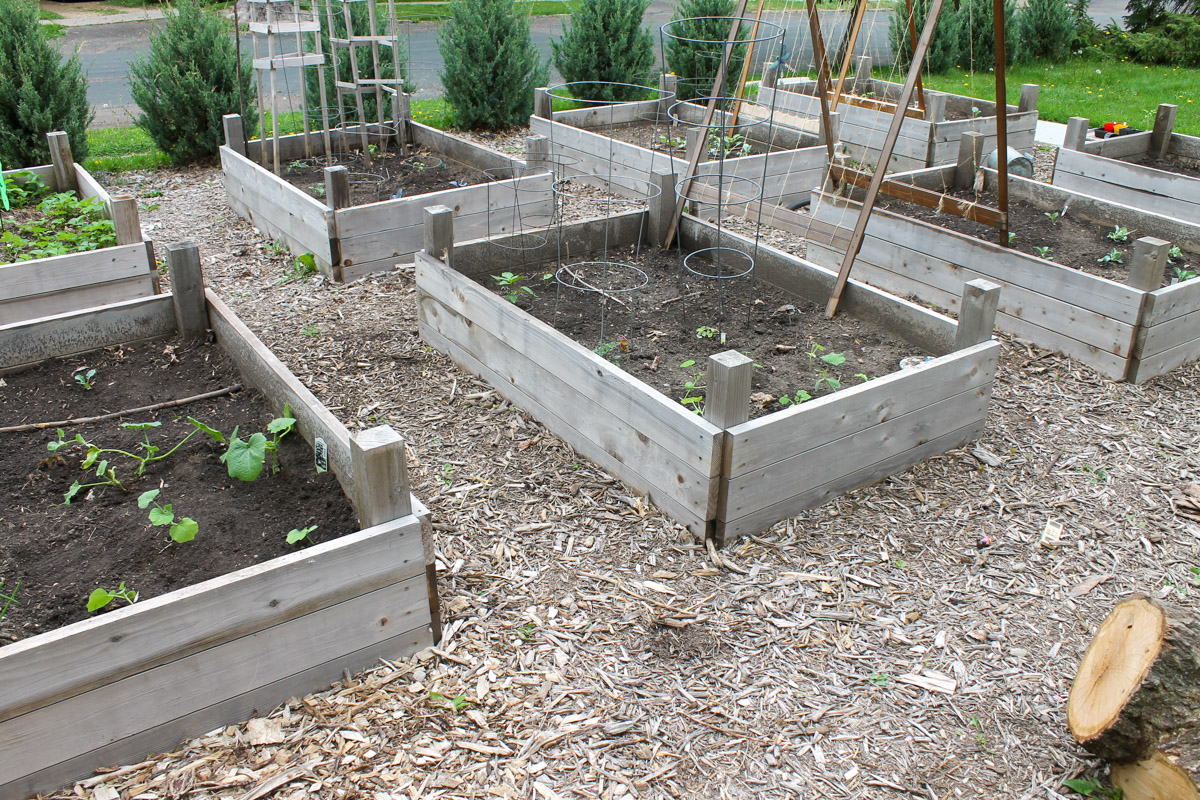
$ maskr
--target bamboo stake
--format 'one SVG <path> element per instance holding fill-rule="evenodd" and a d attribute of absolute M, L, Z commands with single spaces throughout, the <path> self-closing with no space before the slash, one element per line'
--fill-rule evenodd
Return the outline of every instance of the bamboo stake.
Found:
<path fill-rule="evenodd" d="M 1007 116 L 1006 83 L 1005 69 L 1006 65 L 1004 19 L 1004 0 L 993 0 L 995 51 L 995 74 L 997 145 L 997 190 L 998 208 L 1001 214 L 1001 223 L 999 227 L 999 243 L 1001 247 L 1009 247 L 1008 202 Z"/>
<path fill-rule="evenodd" d="M 731 128 L 735 128 L 740 114 L 745 85 L 751 66 L 755 40 L 756 39 L 762 12 L 765 4 L 765 0 L 759 0 L 755 14 L 755 21 L 751 33 L 750 40 L 735 94 L 737 100 L 731 116 Z"/>
<path fill-rule="evenodd" d="M 853 263 L 862 245 L 866 227 L 881 186 L 903 122 L 906 118 L 904 111 L 910 102 L 944 0 L 931 0 L 925 27 L 914 50 L 907 78 L 897 102 L 897 108 L 885 137 L 880 156 L 839 271 L 826 311 L 827 316 L 831 318 L 836 314 L 840 299 L 848 280 Z"/>
<path fill-rule="evenodd" d="M 860 0 L 859 6 L 852 24 L 848 42 L 839 74 L 830 110 L 835 112 L 840 101 L 841 95 L 861 26 L 865 16 L 868 0 Z"/>

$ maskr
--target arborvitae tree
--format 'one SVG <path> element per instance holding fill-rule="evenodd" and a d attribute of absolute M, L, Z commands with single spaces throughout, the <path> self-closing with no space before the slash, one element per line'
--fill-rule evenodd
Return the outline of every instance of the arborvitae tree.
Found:
<path fill-rule="evenodd" d="M 959 34 L 952 3 L 945 3 L 943 7 L 923 65 L 923 71 L 932 74 L 944 73 L 957 64 L 959 49 L 958 42 Z M 897 0 L 893 5 L 893 11 L 889 27 L 889 40 L 897 66 L 906 69 L 911 62 L 913 50 L 909 28 L 907 6 L 904 0 Z M 913 7 L 914 21 L 918 34 L 923 30 L 930 4 L 929 0 L 915 0 Z"/>
<path fill-rule="evenodd" d="M 972 72 L 978 71 L 985 72 L 995 66 L 995 46 L 993 0 L 963 0 L 953 17 L 958 27 L 957 41 L 959 49 L 955 65 Z M 1006 42 L 1005 55 L 1007 66 L 1013 63 L 1016 49 L 1012 44 L 1013 19 L 1015 12 L 1015 0 L 1006 0 L 1003 9 L 1003 24 Z"/>
<path fill-rule="evenodd" d="M 238 55 L 227 22 L 215 12 L 204 12 L 195 0 L 178 0 L 175 13 L 167 13 L 164 30 L 150 36 L 150 54 L 133 63 L 130 70 L 132 97 L 142 111 L 137 122 L 176 165 L 215 156 L 223 140 L 222 115 L 239 112 L 239 94 L 237 76 Z M 250 64 L 243 59 L 241 93 L 247 104 L 252 104 Z"/>
<path fill-rule="evenodd" d="M 446 99 L 455 111 L 455 124 L 460 128 L 500 129 L 522 124 L 532 111 L 534 89 L 548 81 L 548 71 L 531 40 L 529 18 L 517 10 L 513 0 L 453 0 L 449 22 L 444 26 L 439 37 L 439 49 L 445 66 L 441 76 Z"/>
<path fill-rule="evenodd" d="M 349 47 L 332 48 L 330 42 L 331 31 L 324 3 L 318 3 L 320 24 L 321 50 L 326 56 L 326 64 L 322 67 L 305 69 L 306 97 L 311 116 L 319 120 L 322 107 L 317 69 L 325 69 L 327 112 L 333 125 L 340 121 L 337 110 L 337 95 L 334 78 L 333 58 L 337 58 L 337 75 L 342 82 L 353 81 Z M 350 9 L 351 23 L 356 35 L 371 35 L 370 14 L 365 2 L 352 2 L 345 5 Z M 360 79 L 375 79 L 374 65 L 370 46 L 358 46 L 353 48 L 357 55 Z M 391 46 L 380 45 L 380 78 L 391 81 L 397 74 Z M 325 0 L 333 5 L 332 34 L 335 38 L 346 37 L 346 24 L 342 6 L 332 0 Z M 407 81 L 407 59 L 403 48 L 397 47 L 399 65 L 403 91 L 410 92 L 416 88 Z M 375 94 L 363 93 L 365 121 L 378 120 Z M 357 120 L 357 104 L 352 94 L 344 94 L 342 98 L 343 110 L 348 120 Z M 389 32 L 386 8 L 381 7 L 377 9 L 375 35 L 385 35 Z M 391 119 L 393 115 L 391 95 L 384 92 L 384 119 Z M 306 36 L 306 47 L 311 53 L 316 47 L 313 33 Z M 313 127 L 321 127 L 315 121 Z"/>
<path fill-rule="evenodd" d="M 681 0 L 672 16 L 673 20 L 693 19 L 672 25 L 667 30 L 676 37 L 664 37 L 664 46 L 667 65 L 678 78 L 677 93 L 680 100 L 709 96 L 716 78 L 729 34 L 730 22 L 726 19 L 715 19 L 732 17 L 735 6 L 733 0 Z M 739 23 L 738 42 L 732 49 L 725 82 L 724 96 L 735 94 L 747 47 L 743 40 L 748 37 L 749 30 L 747 24 Z"/>
<path fill-rule="evenodd" d="M 1015 50 L 1022 61 L 1036 59 L 1059 60 L 1068 57 L 1076 32 L 1076 16 L 1065 0 L 1029 0 L 1028 4 L 1016 12 L 1014 25 L 1016 32 Z"/>
<path fill-rule="evenodd" d="M 639 85 L 646 85 L 651 79 L 654 57 L 652 36 L 641 24 L 650 0 L 584 0 L 571 15 L 570 27 L 565 30 L 562 39 L 551 42 L 554 66 L 566 82 L 592 81 Z M 619 101 L 641 99 L 639 91 L 622 87 L 588 87 L 588 99 Z"/>
<path fill-rule="evenodd" d="M 37 4 L 26 0 L 0 0 L 0 159 L 5 169 L 40 165 L 50 162 L 46 133 L 57 130 L 66 131 L 74 159 L 82 162 L 89 152 L 85 131 L 94 116 L 87 100 L 87 81 L 81 69 L 78 54 L 72 54 L 64 63 L 55 47 L 49 43 L 38 20 Z"/>

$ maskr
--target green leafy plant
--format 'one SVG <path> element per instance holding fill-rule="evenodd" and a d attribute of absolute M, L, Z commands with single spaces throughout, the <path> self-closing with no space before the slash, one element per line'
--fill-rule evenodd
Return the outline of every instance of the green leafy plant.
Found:
<path fill-rule="evenodd" d="M 217 12 L 204 10 L 196 0 L 178 0 L 173 11 L 166 11 L 164 29 L 149 36 L 149 55 L 134 62 L 130 68 L 131 96 L 142 112 L 137 121 L 175 165 L 214 157 L 223 141 L 222 115 L 241 112 L 249 118 L 250 108 L 240 109 L 240 102 L 252 103 L 254 95 L 251 86 L 252 68 L 243 56 L 239 84 L 238 59 L 228 22 Z"/>
<path fill-rule="evenodd" d="M 286 535 L 286 542 L 289 544 L 296 544 L 309 537 L 311 533 L 317 529 L 317 524 L 299 529 L 291 529 Z"/>
<path fill-rule="evenodd" d="M 198 532 L 198 522 L 186 516 L 177 520 L 171 504 L 162 505 L 156 501 L 161 490 L 153 489 L 142 493 L 137 500 L 139 508 L 145 510 L 150 507 L 148 517 L 152 526 L 159 527 L 169 527 L 169 536 L 177 543 L 185 543 L 193 540 Z"/>
<path fill-rule="evenodd" d="M 1026 4 L 1015 12 L 1014 22 L 1017 57 L 1023 61 L 1041 60 L 1056 61 L 1064 59 L 1069 55 L 1076 31 L 1076 19 L 1070 7 L 1061 0 L 1029 0 Z"/>
<path fill-rule="evenodd" d="M 311 338 L 317 338 L 320 334 L 320 329 L 318 325 L 312 323 L 304 325 L 301 332 L 305 336 Z"/>
<path fill-rule="evenodd" d="M 44 216 L 23 222 L 14 226 L 8 226 L 0 236 L 0 262 L 36 259 L 104 248 L 117 244 L 113 222 L 103 216 L 106 212 L 103 202 L 96 198 L 77 199 L 72 191 L 46 195 L 36 206 Z"/>
<path fill-rule="evenodd" d="M 552 62 L 565 82 L 597 82 L 587 87 L 587 100 L 628 101 L 646 99 L 644 93 L 632 87 L 647 84 L 650 80 L 654 62 L 653 38 L 643 26 L 643 18 L 650 0 L 582 0 L 572 12 L 561 39 L 551 40 Z"/>
<path fill-rule="evenodd" d="M 290 405 L 285 405 L 284 416 L 271 420 L 267 427 L 267 433 L 271 435 L 270 440 L 263 432 L 254 432 L 246 441 L 239 438 L 239 426 L 235 428 L 229 439 L 228 449 L 220 458 L 221 462 L 226 464 L 229 476 L 244 481 L 252 481 L 258 478 L 264 468 L 268 452 L 272 458 L 272 473 L 278 472 L 278 443 L 295 428 L 296 419 L 290 416 Z"/>
<path fill-rule="evenodd" d="M 129 604 L 135 603 L 138 599 L 138 593 L 132 589 L 127 589 L 123 580 L 117 589 L 110 591 L 99 586 L 91 592 L 87 601 L 87 612 L 95 612 L 118 600 L 122 600 Z"/>
<path fill-rule="evenodd" d="M 1177 281 L 1181 283 L 1193 279 L 1197 278 L 1197 271 L 1184 267 L 1174 266 L 1173 271 Z"/>
<path fill-rule="evenodd" d="M 1109 788 L 1092 779 L 1065 779 L 1061 785 L 1085 797 L 1094 797 L 1100 800 L 1123 800 L 1123 791 L 1118 788 Z"/>
<path fill-rule="evenodd" d="M 812 395 L 808 392 L 802 389 L 798 389 L 791 395 L 784 394 L 777 399 L 781 406 L 787 407 L 791 405 L 798 405 L 811 399 Z"/>
<path fill-rule="evenodd" d="M 1106 234 L 1106 237 L 1115 242 L 1123 244 L 1129 242 L 1129 232 L 1127 228 L 1119 225 L 1114 225 L 1114 229 Z"/>
<path fill-rule="evenodd" d="M 1123 253 L 1119 250 L 1113 247 L 1108 254 L 1097 259 L 1097 262 L 1106 264 L 1110 263 L 1123 264 Z"/>
<path fill-rule="evenodd" d="M 1007 235 L 1007 240 L 1010 245 L 1017 239 L 1016 233 L 1010 231 Z"/>
<path fill-rule="evenodd" d="M 623 336 L 612 342 L 602 342 L 595 347 L 593 352 L 614 362 L 619 364 L 622 355 L 630 351 L 630 344 L 628 339 Z"/>
<path fill-rule="evenodd" d="M 92 368 L 87 370 L 86 372 L 77 372 L 74 376 L 75 381 L 81 385 L 86 390 L 92 390 L 94 383 L 94 379 L 97 373 L 96 369 Z"/>
<path fill-rule="evenodd" d="M 721 159 L 748 155 L 751 151 L 752 146 L 741 133 L 722 136 L 715 130 L 710 130 L 708 137 L 708 146 L 709 154 L 715 158 Z"/>
<path fill-rule="evenodd" d="M 497 282 L 500 287 L 506 290 L 506 299 L 511 303 L 516 304 L 523 295 L 527 295 L 532 297 L 536 297 L 535 293 L 529 286 L 518 286 L 519 283 L 524 280 L 524 276 L 507 271 L 498 276 L 494 275 L 490 277 Z"/>
<path fill-rule="evenodd" d="M 679 137 L 672 137 L 666 134 L 660 134 L 658 137 L 660 143 L 664 146 L 670 149 L 683 149 L 686 145 L 686 139 Z"/>
<path fill-rule="evenodd" d="M 16 0 L 0 0 L 0 145 L 0 162 L 9 167 L 50 163 L 50 156 L 46 133 L 53 131 L 66 131 L 74 160 L 83 163 L 90 152 L 86 131 L 94 117 L 87 96 L 88 80 L 82 69 L 78 52 L 64 59 L 56 46 L 48 40 L 46 28 L 39 23 L 37 4 Z"/>
<path fill-rule="evenodd" d="M 450 7 L 450 21 L 442 27 L 439 37 L 439 49 L 444 66 L 441 76 L 445 98 L 454 109 L 457 126 L 468 129 L 501 129 L 525 123 L 532 110 L 534 88 L 546 85 L 548 70 L 531 39 L 529 16 L 517 10 L 513 0 L 453 0 Z"/>
<path fill-rule="evenodd" d="M 1182 253 L 1181 248 L 1177 245 L 1172 245 L 1168 251 L 1168 262 L 1174 262 L 1182 259 Z"/>
<path fill-rule="evenodd" d="M 1061 214 L 1060 212 L 1044 212 L 1044 216 L 1046 216 L 1051 222 L 1053 227 L 1057 227 Z"/>
<path fill-rule="evenodd" d="M 316 183 L 308 186 L 309 191 L 317 198 L 324 198 L 326 195 L 326 189 L 323 183 Z"/>
<path fill-rule="evenodd" d="M 430 691 L 429 696 L 429 700 L 432 705 L 445 706 L 451 707 L 456 713 L 460 713 L 468 707 L 474 705 L 471 701 L 467 700 L 462 694 L 451 698 L 434 691 Z"/>
<path fill-rule="evenodd" d="M 456 471 L 455 467 L 448 463 L 442 464 L 442 467 L 438 479 L 439 482 L 446 486 L 452 485 Z"/>
<path fill-rule="evenodd" d="M 696 329 L 696 338 L 706 338 L 711 339 L 719 335 L 719 331 L 717 328 L 710 326 L 701 326 Z"/>
<path fill-rule="evenodd" d="M 0 620 L 2 620 L 11 606 L 18 603 L 16 598 L 21 586 L 21 578 L 17 579 L 16 584 L 11 590 L 5 591 L 6 581 L 0 577 L 0 600 L 3 604 L 0 608 Z"/>
<path fill-rule="evenodd" d="M 884 687 L 889 685 L 891 681 L 890 673 L 885 672 L 881 672 L 879 673 L 871 673 L 868 677 L 868 681 L 873 685 L 880 687 Z"/>
<path fill-rule="evenodd" d="M 692 371 L 692 376 L 684 382 L 684 395 L 679 402 L 697 414 L 703 414 L 705 396 L 704 391 L 705 387 L 704 383 L 705 373 L 696 368 L 696 361 L 690 359 L 680 363 L 680 367 Z"/>
<path fill-rule="evenodd" d="M 1052 248 L 1048 246 L 1035 246 L 1035 250 L 1041 258 L 1051 260 Z"/>
<path fill-rule="evenodd" d="M 22 170 L 11 173 L 4 178 L 11 208 L 22 208 L 34 206 L 51 191 L 41 176 L 27 170 Z"/>
<path fill-rule="evenodd" d="M 286 283 L 292 281 L 302 281 L 311 276 L 317 274 L 318 268 L 315 255 L 311 253 L 304 253 L 295 257 L 290 268 L 287 273 L 283 282 Z"/>

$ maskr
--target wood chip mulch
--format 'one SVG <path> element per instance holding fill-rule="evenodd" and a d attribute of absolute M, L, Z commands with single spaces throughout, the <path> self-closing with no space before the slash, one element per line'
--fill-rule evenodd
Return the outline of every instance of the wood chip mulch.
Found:
<path fill-rule="evenodd" d="M 438 647 L 402 662 L 385 664 L 252 720 L 66 788 L 61 795 L 101 798 L 524 798 L 1059 798 L 1063 779 L 1099 769 L 1065 731 L 1064 706 L 1079 657 L 1115 600 L 1137 591 L 1191 605 L 1200 594 L 1200 427 L 1197 364 L 1141 386 L 1110 382 L 1070 360 L 1007 338 L 987 431 L 980 441 L 713 552 L 485 385 L 421 342 L 417 333 L 411 267 L 336 286 L 318 277 L 288 279 L 291 261 L 225 206 L 220 170 L 201 168 L 105 176 L 108 187 L 144 197 L 143 223 L 156 242 L 197 240 L 207 281 L 351 430 L 388 422 L 408 437 L 414 489 L 432 508 L 446 635 Z M 1040 544 L 1048 521 L 1064 523 L 1057 548 Z"/>

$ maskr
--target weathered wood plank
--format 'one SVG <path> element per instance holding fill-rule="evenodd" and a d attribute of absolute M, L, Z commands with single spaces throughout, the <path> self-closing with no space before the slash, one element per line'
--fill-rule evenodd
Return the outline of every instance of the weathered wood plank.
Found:
<path fill-rule="evenodd" d="M 682 465 L 698 471 L 707 477 L 716 474 L 716 428 L 700 419 L 677 402 L 664 396 L 542 322 L 475 283 L 419 253 L 416 266 L 419 292 L 470 323 L 468 328 L 482 330 L 511 350 L 541 367 L 541 372 L 573 388 L 580 402 L 586 400 L 607 411 L 614 421 L 639 432 L 659 445 Z M 422 312 L 437 310 L 422 299 Z M 422 318 L 432 327 L 437 325 L 426 313 Z M 586 420 L 578 420 L 577 425 L 586 424 Z M 456 258 L 466 259 L 457 251 Z"/>
<path fill-rule="evenodd" d="M 1155 290 L 1148 299 L 1142 320 L 1144 325 L 1155 326 L 1190 313 L 1200 308 L 1200 279 L 1194 279 Z"/>
<path fill-rule="evenodd" d="M 210 325 L 218 343 L 233 360 L 245 378 L 262 391 L 273 411 L 281 413 L 285 404 L 290 405 L 293 417 L 297 420 L 297 430 L 310 445 L 319 437 L 327 443 L 329 468 L 335 473 L 348 495 L 352 497 L 353 480 L 349 448 L 349 431 L 232 312 L 219 296 L 210 289 L 206 291 Z"/>
<path fill-rule="evenodd" d="M 1200 359 L 1200 338 L 1193 338 L 1174 347 L 1149 355 L 1140 355 L 1131 360 L 1127 380 L 1138 384 L 1164 374 L 1180 366 Z"/>
<path fill-rule="evenodd" d="M 153 293 L 152 270 L 144 244 L 137 243 L 54 257 L 0 265 L 0 325 L 38 316 L 47 316 L 102 304 L 99 300 L 79 306 L 77 297 L 55 297 L 56 293 L 93 285 L 136 279 L 145 287 L 128 283 L 123 284 L 131 291 L 128 295 L 113 299 L 132 299 Z M 22 302 L 41 296 L 40 307 L 45 313 L 25 313 Z"/>
<path fill-rule="evenodd" d="M 1057 158 L 1052 179 L 1053 185 L 1187 221 L 1200 220 L 1200 179 L 1180 174 L 1115 160 L 1071 150 L 1061 150 Z"/>
<path fill-rule="evenodd" d="M 392 637 L 395 631 L 407 631 L 404 650 L 411 654 L 430 643 L 428 603 L 423 569 L 421 574 L 208 649 L 0 723 L 0 748 L 7 756 L 0 764 L 0 786 L 163 723 L 164 711 L 172 717 L 181 717 L 212 705 L 214 698 L 231 698 Z"/>
<path fill-rule="evenodd" d="M 906 415 L 946 397 L 973 390 L 992 382 L 998 362 L 1000 347 L 997 342 L 985 342 L 973 347 L 830 394 L 773 414 L 749 421 L 730 430 L 731 439 L 723 472 L 727 479 L 735 479 L 768 467 L 804 451 L 824 445 L 866 428 Z"/>
<path fill-rule="evenodd" d="M 1142 360 L 1200 338 L 1200 309 L 1152 326 L 1142 327 L 1139 331 L 1135 347 L 1136 356 Z"/>
<path fill-rule="evenodd" d="M 946 396 L 904 414 L 873 425 L 858 427 L 846 436 L 816 447 L 809 447 L 803 436 L 810 428 L 801 416 L 779 419 L 772 435 L 795 444 L 799 452 L 791 457 L 738 477 L 724 480 L 718 519 L 736 520 L 767 508 L 792 495 L 803 494 L 840 476 L 855 473 L 886 458 L 902 455 L 947 431 L 982 423 L 986 417 L 992 390 L 991 374 L 984 383 L 958 394 Z"/>
<path fill-rule="evenodd" d="M 585 128 L 635 122 L 657 114 L 659 106 L 658 98 L 652 100 L 624 103 L 608 104 L 554 112 L 553 120 L 569 125 Z"/>
<path fill-rule="evenodd" d="M 1102 140 L 1096 139 L 1084 139 L 1083 148 L 1085 152 L 1112 158 L 1127 158 L 1137 156 L 1144 156 L 1148 151 L 1151 143 L 1152 135 L 1151 130 L 1138 133 L 1124 135 Z"/>
<path fill-rule="evenodd" d="M 81 199 L 95 198 L 104 203 L 107 207 L 111 200 L 110 195 L 90 173 L 78 164 L 72 164 L 78 186 L 78 194 Z M 105 215 L 112 217 L 110 209 Z"/>
<path fill-rule="evenodd" d="M 57 315 L 154 295 L 154 280 L 148 275 L 134 277 L 60 290 L 51 294 L 43 294 L 0 302 L 0 326 L 17 323 L 22 321 Z"/>
<path fill-rule="evenodd" d="M 985 422 L 981 420 L 970 425 L 944 434 L 852 473 L 839 476 L 822 485 L 784 499 L 763 509 L 739 518 L 718 523 L 720 535 L 726 542 L 739 535 L 756 533 L 768 529 L 778 521 L 819 505 L 836 496 L 852 489 L 869 485 L 932 457 L 939 455 L 979 437 L 985 428 Z"/>
<path fill-rule="evenodd" d="M 307 613 L 312 608 L 323 607 L 425 572 L 420 520 L 413 516 L 404 517 L 136 604 L 0 648 L 0 686 L 21 686 L 21 693 L 0 696 L 0 721 L 11 719 L 33 709 L 48 705 Z"/>
<path fill-rule="evenodd" d="M 693 507 L 678 502 L 640 475 L 639 465 L 624 463 L 619 457 L 585 436 L 571 437 L 571 424 L 560 418 L 548 405 L 544 405 L 533 396 L 518 388 L 477 359 L 465 348 L 444 337 L 432 326 L 422 321 L 419 326 L 422 339 L 437 349 L 446 353 L 465 370 L 479 376 L 497 388 L 501 394 L 569 442 L 575 450 L 618 477 L 636 491 L 645 493 L 652 502 L 679 522 L 698 534 L 704 531 L 709 514 L 698 514 Z M 719 478 L 712 476 L 706 494 L 713 499 L 707 504 L 715 511 L 717 489 Z"/>
<path fill-rule="evenodd" d="M 1194 159 L 1200 159 L 1200 137 L 1173 132 L 1170 137 L 1168 148 L 1168 155 Z"/>
<path fill-rule="evenodd" d="M 39 362 L 51 358 L 82 353 L 108 346 L 171 335 L 177 329 L 170 295 L 156 295 L 151 297 L 125 301 L 104 306 L 0 326 L 0 369 L 7 370 Z"/>
<path fill-rule="evenodd" d="M 227 194 L 235 209 L 268 235 L 287 240 L 290 246 L 303 252 L 310 252 L 326 263 L 330 261 L 330 224 L 327 206 L 223 145 L 221 155 Z"/>
<path fill-rule="evenodd" d="M 11 169 L 5 169 L 2 173 L 6 180 L 11 181 L 16 180 L 23 183 L 22 177 L 22 173 L 31 173 L 41 178 L 51 190 L 58 191 L 56 177 L 53 165 L 41 165 L 31 167 Z"/>
<path fill-rule="evenodd" d="M 524 167 L 525 161 L 500 153 L 444 131 L 439 130 L 409 119 L 407 128 L 415 144 L 423 145 L 448 158 L 474 168 L 483 170 Z"/>

